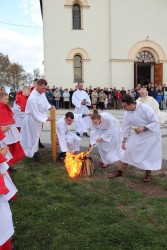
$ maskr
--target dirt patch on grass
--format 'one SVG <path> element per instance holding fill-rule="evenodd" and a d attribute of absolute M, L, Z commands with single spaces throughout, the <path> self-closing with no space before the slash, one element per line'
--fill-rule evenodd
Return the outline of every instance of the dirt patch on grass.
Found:
<path fill-rule="evenodd" d="M 123 178 L 119 178 L 119 181 L 123 183 L 126 186 L 132 189 L 136 192 L 140 193 L 146 196 L 157 197 L 167 197 L 167 191 L 163 190 L 160 186 L 156 185 L 154 185 L 150 182 L 151 183 L 147 183 L 141 182 L 140 184 L 131 182 L 130 180 Z"/>
<path fill-rule="evenodd" d="M 22 169 L 26 167 L 26 163 L 18 163 L 10 167 L 13 168 L 15 170 L 17 170 Z"/>
<path fill-rule="evenodd" d="M 118 208 L 123 214 L 127 214 L 128 216 L 129 217 L 134 220 L 138 221 L 139 219 L 139 217 L 137 213 L 130 208 L 126 206 L 122 205 L 119 205 Z"/>
<path fill-rule="evenodd" d="M 142 182 L 142 180 L 143 170 L 142 173 L 137 169 L 133 167 L 129 167 L 126 172 L 127 176 L 127 178 L 123 176 L 123 177 L 116 179 L 119 181 L 129 188 L 135 191 L 136 192 L 141 194 L 145 196 L 156 197 L 167 197 L 167 191 L 163 190 L 161 186 L 153 184 L 152 182 L 148 183 L 146 183 Z M 109 166 L 109 167 L 105 169 L 101 169 L 100 165 L 99 164 L 100 158 L 98 153 L 94 152 L 92 155 L 93 161 L 94 167 L 95 165 L 95 170 L 93 176 L 86 178 L 80 177 L 75 179 L 78 181 L 82 178 L 83 180 L 84 178 L 87 183 L 91 182 L 95 180 L 106 179 L 106 181 L 113 181 L 108 179 L 108 174 L 111 174 L 114 170 L 118 168 L 119 164 L 119 162 Z M 40 149 L 40 153 L 42 157 L 42 158 L 46 163 L 51 162 L 52 162 L 52 154 L 51 149 L 46 148 L 44 149 Z M 158 178 L 162 178 L 164 179 L 167 175 L 167 170 L 166 169 L 155 174 Z M 130 180 L 128 176 L 129 173 L 132 173 L 136 178 L 136 176 L 141 178 L 141 182 L 139 181 L 135 182 Z M 14 168 L 19 169 L 21 169 L 25 167 L 26 163 L 22 162 L 15 165 Z M 64 167 L 63 161 L 61 161 L 58 157 L 56 163 L 60 166 Z M 57 156 L 60 153 L 58 152 Z"/>
<path fill-rule="evenodd" d="M 117 180 L 117 181 L 122 183 L 127 187 L 133 190 L 138 193 L 143 195 L 147 197 L 167 197 L 167 191 L 166 191 L 160 187 L 162 186 L 152 184 L 151 182 L 149 183 L 143 183 L 141 178 L 141 183 L 135 183 L 124 177 L 123 177 L 115 179 Z M 108 174 L 112 172 L 107 170 L 106 168 L 105 171 L 101 173 L 98 172 L 98 171 L 94 173 L 94 175 L 90 178 L 86 178 L 86 181 L 91 182 L 95 180 L 105 179 L 108 181 L 112 181 L 112 179 L 108 179 Z"/>

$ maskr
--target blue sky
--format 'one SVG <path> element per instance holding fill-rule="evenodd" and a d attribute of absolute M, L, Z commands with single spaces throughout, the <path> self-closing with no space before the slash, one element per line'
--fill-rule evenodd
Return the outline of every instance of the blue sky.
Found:
<path fill-rule="evenodd" d="M 26 71 L 32 73 L 34 69 L 39 68 L 42 74 L 43 72 L 43 68 L 42 61 L 44 60 L 43 55 L 43 37 L 42 20 L 40 8 L 39 0 L 0 0 L 0 52 L 8 56 L 11 62 L 15 62 L 21 64 Z M 22 26 L 16 26 L 18 25 L 24 25 Z M 32 26 L 32 28 L 26 26 Z M 6 25 L 5 23 L 10 23 Z M 13 24 L 14 25 L 9 25 L 9 24 Z"/>

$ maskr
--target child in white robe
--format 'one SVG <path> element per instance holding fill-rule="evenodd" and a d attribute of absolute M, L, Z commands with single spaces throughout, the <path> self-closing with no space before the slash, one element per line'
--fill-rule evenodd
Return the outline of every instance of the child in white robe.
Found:
<path fill-rule="evenodd" d="M 3 175 L 0 174 L 0 250 L 12 250 L 12 247 L 11 238 L 14 233 L 14 230 L 12 218 L 12 214 L 7 200 L 6 199 L 6 195 L 7 195 L 9 191 L 5 184 L 4 178 Z"/>
<path fill-rule="evenodd" d="M 6 200 L 8 201 L 12 199 L 13 200 L 17 199 L 16 198 L 16 196 L 15 196 L 18 190 L 17 189 L 13 183 L 11 178 L 8 172 L 9 167 L 7 163 L 7 159 L 6 156 L 9 150 L 9 148 L 7 147 L 3 147 L 5 148 L 0 148 L 0 175 L 2 175 L 4 179 L 5 184 L 9 191 L 5 196 Z"/>

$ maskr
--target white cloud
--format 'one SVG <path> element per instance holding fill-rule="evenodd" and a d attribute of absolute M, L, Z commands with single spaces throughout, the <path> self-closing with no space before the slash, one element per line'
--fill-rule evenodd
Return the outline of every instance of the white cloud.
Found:
<path fill-rule="evenodd" d="M 20 8 L 21 8 L 24 14 L 28 16 L 28 15 L 30 16 L 33 23 L 38 26 L 41 27 L 43 26 L 42 21 L 41 13 L 40 8 L 39 0 L 21 0 Z"/>
<path fill-rule="evenodd" d="M 43 73 L 43 67 L 42 63 L 43 59 L 43 44 L 42 29 L 40 28 L 35 29 L 31 28 L 20 28 L 22 29 L 17 28 L 14 30 L 15 26 L 9 26 L 8 28 L 4 27 L 5 28 L 0 28 L 0 53 L 3 53 L 4 55 L 8 55 L 10 61 L 18 63 L 23 66 L 24 69 L 28 72 L 33 72 L 34 69 L 39 68 L 41 73 Z M 39 0 L 20 0 L 20 3 L 18 13 L 20 12 L 20 17 L 24 16 L 22 24 L 29 26 L 43 27 L 42 20 Z"/>
<path fill-rule="evenodd" d="M 0 52 L 4 54 L 4 55 L 8 55 L 10 61 L 12 62 L 16 62 L 23 66 L 23 68 L 27 71 L 32 73 L 33 69 L 40 68 L 41 73 L 43 73 L 43 68 L 42 64 L 43 58 L 43 43 L 42 39 L 33 37 L 34 36 L 29 35 L 25 35 L 18 32 L 5 29 L 0 29 Z"/>

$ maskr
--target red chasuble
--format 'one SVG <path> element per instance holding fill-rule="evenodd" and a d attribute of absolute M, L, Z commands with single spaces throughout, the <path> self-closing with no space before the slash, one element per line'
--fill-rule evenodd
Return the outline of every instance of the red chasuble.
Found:
<path fill-rule="evenodd" d="M 28 98 L 28 96 L 24 96 L 22 92 L 23 91 L 19 91 L 16 96 L 16 100 L 15 100 L 17 105 L 20 106 L 21 111 L 24 112 L 25 112 L 25 109 Z"/>
<path fill-rule="evenodd" d="M 21 160 L 25 157 L 25 154 L 21 145 L 20 144 L 19 140 L 18 142 L 11 144 L 8 145 L 10 153 L 12 154 L 13 158 L 8 161 L 7 163 L 9 166 L 14 164 Z"/>
<path fill-rule="evenodd" d="M 10 107 L 7 105 L 0 102 L 0 126 L 6 126 L 12 124 L 16 123 L 15 122 L 14 118 L 13 117 L 13 113 Z"/>
<path fill-rule="evenodd" d="M 0 127 L 0 141 L 4 139 L 5 138 L 5 134 Z"/>
<path fill-rule="evenodd" d="M 3 195 L 8 193 L 9 191 L 5 184 L 3 176 L 0 174 L 0 195 Z"/>
<path fill-rule="evenodd" d="M 15 123 L 15 120 L 13 118 L 13 113 L 10 107 L 7 105 L 0 102 L 0 126 L 5 126 L 10 125 Z M 25 154 L 21 146 L 19 140 L 18 142 L 9 144 L 8 146 L 11 154 L 12 154 L 13 158 L 7 162 L 9 166 L 16 163 L 21 160 L 21 159 L 25 157 Z"/>
<path fill-rule="evenodd" d="M 12 250 L 12 246 L 11 239 L 9 239 L 9 240 L 5 242 L 1 247 L 0 245 L 0 250 Z"/>
<path fill-rule="evenodd" d="M 32 92 L 35 88 L 36 87 L 32 86 L 30 91 Z"/>

